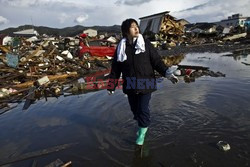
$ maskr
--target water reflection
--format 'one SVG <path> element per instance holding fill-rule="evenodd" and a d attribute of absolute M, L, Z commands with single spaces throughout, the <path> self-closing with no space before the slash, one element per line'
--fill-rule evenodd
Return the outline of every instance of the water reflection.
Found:
<path fill-rule="evenodd" d="M 168 56 L 164 58 L 163 59 L 164 63 L 169 66 L 176 65 L 178 66 L 177 70 L 175 71 L 174 72 L 175 75 L 180 77 L 181 75 L 183 79 L 186 83 L 196 82 L 195 81 L 196 79 L 202 77 L 202 76 L 219 77 L 225 77 L 226 75 L 219 71 L 215 72 L 211 70 L 209 70 L 209 67 L 193 65 L 186 65 L 182 63 L 182 62 L 185 57 L 185 55 L 181 54 L 182 55 L 174 56 Z M 199 62 L 205 60 L 205 59 L 210 61 L 211 57 L 207 57 L 205 56 L 203 57 L 197 57 L 197 59 Z"/>
<path fill-rule="evenodd" d="M 237 50 L 232 53 L 229 53 L 222 56 L 228 57 L 232 57 L 235 61 L 239 61 L 243 59 L 246 60 L 248 56 L 250 53 L 250 49 L 239 49 L 241 50 Z"/>

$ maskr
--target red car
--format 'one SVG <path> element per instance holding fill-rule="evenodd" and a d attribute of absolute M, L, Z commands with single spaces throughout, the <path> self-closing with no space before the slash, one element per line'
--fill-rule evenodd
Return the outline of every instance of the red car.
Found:
<path fill-rule="evenodd" d="M 87 39 L 83 39 L 80 41 L 79 52 L 79 56 L 80 58 L 94 56 L 103 57 L 108 56 L 113 57 L 114 53 L 116 49 L 116 46 L 109 41 L 105 40 L 92 40 L 88 41 Z"/>

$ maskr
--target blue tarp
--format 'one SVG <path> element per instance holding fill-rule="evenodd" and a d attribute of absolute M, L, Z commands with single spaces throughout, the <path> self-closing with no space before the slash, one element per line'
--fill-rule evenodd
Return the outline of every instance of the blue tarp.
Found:
<path fill-rule="evenodd" d="M 19 55 L 8 54 L 10 53 L 6 54 L 7 64 L 8 66 L 13 68 L 17 68 L 19 59 L 18 56 Z"/>

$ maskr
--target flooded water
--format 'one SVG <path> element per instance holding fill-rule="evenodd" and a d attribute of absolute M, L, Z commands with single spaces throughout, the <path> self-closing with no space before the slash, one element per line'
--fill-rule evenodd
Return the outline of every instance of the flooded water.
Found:
<path fill-rule="evenodd" d="M 152 123 L 147 134 L 145 144 L 141 150 L 135 147 L 137 125 L 134 120 L 126 96 L 119 89 L 110 97 L 105 90 L 58 98 L 49 98 L 47 102 L 43 99 L 30 106 L 28 110 L 22 112 L 23 102 L 15 108 L 0 116 L 0 165 L 15 167 L 29 167 L 35 160 L 38 167 L 47 165 L 58 158 L 65 162 L 72 161 L 73 166 L 99 167 L 108 166 L 159 167 L 191 167 L 195 166 L 214 167 L 242 167 L 250 165 L 250 68 L 250 55 L 244 54 L 232 55 L 228 53 L 219 54 L 209 53 L 201 54 L 187 54 L 180 64 L 185 65 L 194 65 L 210 67 L 211 71 L 224 73 L 227 77 L 213 77 L 205 76 L 198 78 L 193 83 L 185 83 L 181 77 L 178 84 L 174 85 L 165 79 L 159 85 L 159 90 L 153 93 L 151 103 L 151 117 Z M 225 152 L 217 148 L 216 143 L 222 140 L 230 144 L 231 150 Z"/>

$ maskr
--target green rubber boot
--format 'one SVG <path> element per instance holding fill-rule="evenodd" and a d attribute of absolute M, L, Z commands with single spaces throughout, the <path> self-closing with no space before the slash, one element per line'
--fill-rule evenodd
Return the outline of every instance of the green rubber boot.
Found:
<path fill-rule="evenodd" d="M 146 133 L 148 129 L 146 126 L 146 128 L 142 128 L 140 127 L 138 131 L 137 139 L 136 140 L 136 144 L 139 145 L 143 145 Z"/>

